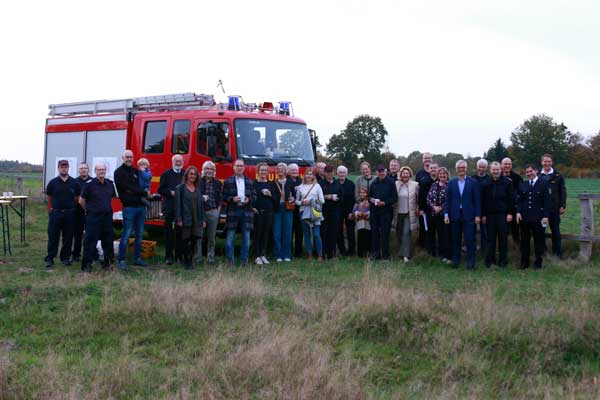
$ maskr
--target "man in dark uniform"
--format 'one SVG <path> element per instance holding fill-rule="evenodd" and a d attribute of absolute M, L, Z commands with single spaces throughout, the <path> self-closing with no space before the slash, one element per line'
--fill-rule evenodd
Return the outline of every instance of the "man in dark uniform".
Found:
<path fill-rule="evenodd" d="M 174 207 L 175 187 L 183 182 L 183 178 L 185 171 L 183 168 L 183 159 L 181 155 L 174 155 L 172 158 L 172 168 L 166 171 L 161 175 L 158 193 L 163 196 L 162 209 L 165 222 L 165 263 L 169 265 L 173 264 L 173 251 L 175 248 L 175 260 L 179 259 L 181 255 L 181 250 L 179 245 L 182 241 L 175 237 L 179 234 L 179 230 L 174 230 Z"/>
<path fill-rule="evenodd" d="M 112 181 L 105 178 L 106 172 L 106 164 L 100 163 L 95 166 L 95 171 L 96 177 L 90 183 L 86 184 L 81 194 L 79 203 L 86 212 L 86 221 L 84 241 L 84 247 L 81 268 L 83 272 L 91 272 L 92 262 L 96 252 L 96 244 L 100 239 L 104 255 L 102 267 L 108 269 L 114 258 L 113 237 L 112 199 L 117 195 Z"/>
<path fill-rule="evenodd" d="M 567 194 L 564 177 L 557 171 L 553 167 L 553 157 L 549 154 L 544 154 L 541 159 L 542 169 L 538 176 L 548 182 L 551 200 L 551 205 L 549 217 L 549 224 L 552 236 L 552 251 L 555 256 L 562 257 L 562 248 L 560 228 L 560 216 L 564 214 L 566 210 L 566 204 Z M 544 240 L 544 248 L 546 249 L 545 244 Z"/>
<path fill-rule="evenodd" d="M 62 234 L 62 245 L 60 253 L 61 262 L 65 265 L 71 265 L 71 257 L 73 232 L 74 210 L 80 194 L 80 188 L 75 179 L 69 176 L 69 164 L 67 160 L 60 160 L 58 163 L 59 176 L 51 180 L 46 187 L 46 195 L 50 206 L 48 228 L 48 238 L 47 255 L 45 258 L 45 267 L 50 269 L 53 265 L 53 259 L 56 257 L 61 234 Z"/>
<path fill-rule="evenodd" d="M 476 174 L 472 175 L 472 178 L 478 182 L 480 189 L 485 185 L 491 180 L 490 176 L 487 174 L 488 168 L 488 164 L 487 160 L 483 159 L 479 159 L 477 162 L 477 169 Z M 487 225 L 485 224 L 479 224 L 480 236 L 480 245 L 479 247 L 482 255 L 486 255 L 486 251 L 488 238 Z M 477 231 L 477 224 L 475 228 Z"/>
<path fill-rule="evenodd" d="M 530 243 L 530 239 L 533 234 L 535 253 L 535 269 L 542 268 L 542 258 L 544 250 L 545 233 L 545 228 L 549 221 L 549 216 L 551 203 L 548 184 L 546 180 L 538 178 L 536 166 L 528 165 L 526 169 L 527 180 L 521 183 L 518 194 L 517 211 L 516 217 L 522 233 L 521 242 L 521 268 L 529 268 Z"/>
<path fill-rule="evenodd" d="M 523 181 L 520 175 L 515 172 L 512 168 L 512 160 L 507 157 L 502 160 L 502 171 L 504 176 L 511 180 L 513 187 L 513 192 L 515 196 L 518 194 L 520 186 Z M 517 245 L 520 241 L 520 230 L 519 225 L 516 220 L 516 215 L 513 216 L 512 222 L 509 223 L 509 226 L 513 240 Z"/>
<path fill-rule="evenodd" d="M 508 263 L 507 253 L 508 224 L 512 221 L 515 203 L 512 183 L 509 178 L 502 176 L 501 165 L 497 162 L 493 162 L 490 169 L 492 176 L 490 180 L 482 181 L 481 185 L 482 201 L 482 222 L 488 235 L 487 251 L 485 261 L 486 268 L 496 264 L 501 267 L 506 267 Z M 496 251 L 496 243 L 498 243 L 499 251 L 499 261 L 497 264 Z"/>
<path fill-rule="evenodd" d="M 74 224 L 72 262 L 79 262 L 81 253 L 83 234 L 86 220 L 85 211 L 78 202 L 76 206 L 74 216 Z M 89 168 L 86 162 L 79 163 L 79 176 L 75 180 L 79 185 L 82 193 L 86 184 L 90 183 L 92 179 L 89 175 Z"/>
<path fill-rule="evenodd" d="M 372 241 L 371 259 L 390 260 L 389 247 L 389 240 L 391 224 L 393 219 L 393 209 L 394 205 L 397 201 L 397 192 L 395 184 L 393 180 L 388 178 L 386 169 L 384 165 L 377 166 L 377 178 L 374 179 L 369 188 L 370 218 Z"/>

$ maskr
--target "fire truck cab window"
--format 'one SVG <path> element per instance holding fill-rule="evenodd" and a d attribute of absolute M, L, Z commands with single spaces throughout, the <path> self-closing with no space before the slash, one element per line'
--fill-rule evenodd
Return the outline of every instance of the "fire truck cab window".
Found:
<path fill-rule="evenodd" d="M 209 156 L 210 157 L 218 157 L 227 158 L 229 155 L 229 124 L 225 122 L 205 122 L 198 125 L 197 134 L 197 153 Z"/>
<path fill-rule="evenodd" d="M 145 123 L 144 142 L 144 153 L 150 153 L 155 154 L 164 152 L 164 144 L 166 136 L 167 121 L 149 121 Z"/>
<path fill-rule="evenodd" d="M 190 129 L 191 123 L 189 120 L 175 120 L 173 127 L 172 150 L 172 154 L 187 154 L 189 150 L 190 133 Z"/>

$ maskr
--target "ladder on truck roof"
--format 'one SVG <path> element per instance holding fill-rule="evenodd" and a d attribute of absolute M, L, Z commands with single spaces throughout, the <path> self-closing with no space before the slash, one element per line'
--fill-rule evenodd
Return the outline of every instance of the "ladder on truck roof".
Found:
<path fill-rule="evenodd" d="M 147 111 L 153 111 L 173 109 L 208 109 L 212 107 L 216 104 L 213 95 L 189 93 L 183 93 L 179 94 L 164 95 L 115 100 L 101 100 L 82 102 L 58 104 L 53 104 L 49 105 L 49 116 L 66 116 L 86 114 L 125 112 L 140 110 Z"/>

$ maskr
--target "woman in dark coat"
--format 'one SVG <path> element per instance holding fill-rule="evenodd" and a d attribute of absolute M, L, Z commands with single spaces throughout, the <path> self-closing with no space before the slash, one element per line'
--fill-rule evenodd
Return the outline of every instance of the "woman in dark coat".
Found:
<path fill-rule="evenodd" d="M 190 166 L 186 171 L 183 178 L 184 182 L 176 187 L 175 194 L 175 220 L 178 227 L 181 231 L 181 236 L 182 243 L 181 247 L 183 255 L 184 265 L 186 269 L 192 269 L 192 258 L 198 240 L 201 239 L 203 230 L 206 225 L 204 216 L 202 195 L 199 188 L 199 174 L 198 169 L 194 166 Z"/>

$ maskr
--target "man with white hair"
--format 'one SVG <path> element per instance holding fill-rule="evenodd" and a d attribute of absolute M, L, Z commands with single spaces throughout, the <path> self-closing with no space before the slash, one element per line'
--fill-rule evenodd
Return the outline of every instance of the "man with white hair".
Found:
<path fill-rule="evenodd" d="M 467 250 L 467 269 L 473 270 L 475 266 L 475 224 L 480 224 L 481 210 L 481 197 L 478 183 L 474 179 L 467 176 L 467 164 L 465 160 L 458 160 L 455 167 L 457 173 L 457 177 L 452 179 L 448 184 L 446 200 L 444 207 L 444 222 L 451 225 L 453 268 L 459 267 L 461 256 L 461 245 L 463 234 Z"/>
<path fill-rule="evenodd" d="M 120 200 L 123 206 L 122 214 L 123 218 L 123 228 L 119 248 L 119 268 L 124 271 L 128 269 L 126 261 L 126 251 L 131 233 L 135 230 L 134 255 L 134 264 L 141 266 L 147 265 L 141 258 L 141 245 L 146 213 L 146 208 L 141 200 L 143 196 L 150 196 L 139 186 L 139 172 L 133 165 L 134 156 L 132 150 L 125 150 L 122 156 L 123 163 L 115 170 L 114 175 L 115 182 Z"/>
<path fill-rule="evenodd" d="M 96 178 L 92 179 L 89 183 L 85 185 L 82 191 L 79 203 L 86 213 L 86 219 L 83 255 L 81 267 L 83 272 L 91 272 L 92 262 L 96 252 L 96 244 L 100 239 L 104 256 L 102 267 L 106 270 L 110 265 L 114 257 L 113 241 L 112 200 L 116 195 L 114 185 L 112 181 L 106 178 L 106 164 L 102 163 L 97 163 L 94 168 Z"/>
<path fill-rule="evenodd" d="M 342 189 L 343 198 L 342 202 L 338 236 L 338 248 L 342 256 L 353 256 L 355 252 L 355 223 L 352 211 L 354 207 L 355 184 L 348 178 L 348 170 L 345 166 L 341 165 L 337 168 L 338 181 Z M 346 234 L 348 246 L 347 247 L 344 238 L 344 230 Z"/>
<path fill-rule="evenodd" d="M 170 266 L 174 262 L 173 252 L 175 249 L 175 260 L 179 259 L 181 255 L 181 250 L 179 244 L 183 241 L 175 239 L 179 232 L 175 230 L 174 226 L 175 212 L 174 202 L 175 196 L 175 187 L 182 183 L 185 172 L 183 168 L 183 157 L 177 154 L 172 157 L 172 167 L 161 174 L 158 193 L 162 195 L 162 211 L 165 223 L 165 263 Z"/>
<path fill-rule="evenodd" d="M 491 178 L 487 173 L 488 169 L 488 161 L 482 158 L 477 161 L 477 168 L 476 173 L 471 176 L 478 182 L 480 190 L 486 185 L 490 182 Z M 487 243 L 488 239 L 487 230 L 487 224 L 479 224 L 480 236 L 480 248 L 483 255 L 487 254 Z M 475 227 L 477 231 L 477 226 L 475 226 Z"/>

